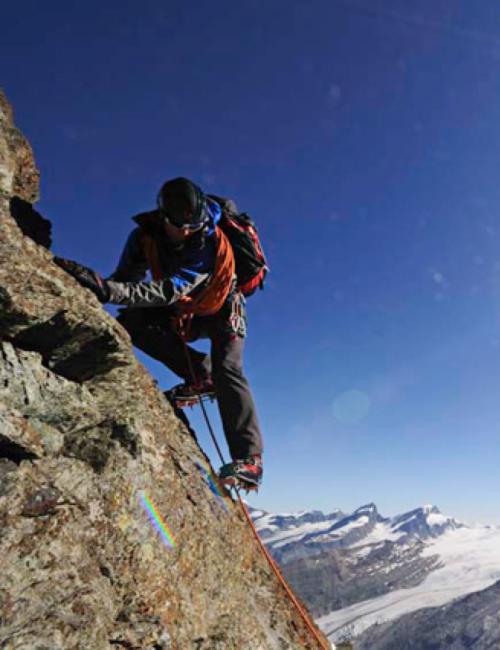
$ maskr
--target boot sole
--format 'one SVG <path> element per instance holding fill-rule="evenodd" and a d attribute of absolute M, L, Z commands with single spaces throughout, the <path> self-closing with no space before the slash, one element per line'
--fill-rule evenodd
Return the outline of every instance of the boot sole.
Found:
<path fill-rule="evenodd" d="M 225 488 L 229 490 L 233 488 L 238 489 L 244 489 L 248 492 L 253 491 L 257 492 L 260 486 L 260 482 L 241 478 L 237 476 L 233 476 L 225 479 L 219 479 L 220 484 Z"/>
<path fill-rule="evenodd" d="M 177 407 L 182 408 L 187 407 L 191 407 L 199 403 L 200 400 L 214 402 L 217 396 L 213 393 L 203 393 L 198 395 L 190 397 L 182 398 L 166 395 L 168 400 L 174 403 Z"/>

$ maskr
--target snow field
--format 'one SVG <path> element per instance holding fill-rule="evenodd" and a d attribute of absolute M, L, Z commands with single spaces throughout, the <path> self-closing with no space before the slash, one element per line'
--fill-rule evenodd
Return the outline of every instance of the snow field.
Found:
<path fill-rule="evenodd" d="M 372 625 L 396 619 L 404 614 L 424 608 L 441 606 L 467 594 L 485 589 L 500 580 L 500 528 L 474 527 L 447 531 L 437 539 L 427 543 L 422 557 L 439 556 L 442 566 L 434 571 L 418 586 L 407 589 L 400 589 L 376 598 L 361 602 L 341 610 L 335 611 L 320 618 L 316 621 L 326 635 L 336 637 L 348 628 L 352 634 L 357 635 Z"/>

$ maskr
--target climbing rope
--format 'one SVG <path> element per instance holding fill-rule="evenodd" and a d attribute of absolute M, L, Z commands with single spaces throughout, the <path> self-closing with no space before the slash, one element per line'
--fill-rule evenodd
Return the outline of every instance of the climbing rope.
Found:
<path fill-rule="evenodd" d="M 331 650 L 330 644 L 323 639 L 317 629 L 309 614 L 301 604 L 290 587 L 276 563 L 262 541 L 257 531 L 246 506 L 241 496 L 240 489 L 235 487 L 238 501 L 245 518 L 248 523 L 260 549 L 280 583 L 308 629 L 323 650 Z M 205 405 L 201 396 L 197 396 L 197 400 L 201 408 L 208 429 L 222 464 L 226 464 L 208 415 Z M 196 383 L 196 379 L 185 336 L 181 332 L 181 337 L 183 341 L 190 374 L 193 382 Z"/>
<path fill-rule="evenodd" d="M 293 604 L 303 620 L 306 626 L 312 634 L 322 649 L 327 650 L 331 650 L 331 645 L 321 637 L 314 623 L 306 610 L 302 606 L 287 582 L 276 563 L 262 541 L 257 531 L 246 506 L 244 503 L 238 489 L 237 491 L 238 499 L 243 512 L 261 551 L 266 558 L 270 566 Z"/>
<path fill-rule="evenodd" d="M 222 464 L 226 464 L 224 458 L 216 437 L 203 401 L 201 396 L 197 395 L 196 398 L 201 408 L 208 429 L 215 447 L 217 451 Z M 178 329 L 179 334 L 183 342 L 184 348 L 192 383 L 196 386 L 197 380 L 193 366 L 191 356 L 190 358 L 187 342 L 186 329 L 181 324 Z"/>

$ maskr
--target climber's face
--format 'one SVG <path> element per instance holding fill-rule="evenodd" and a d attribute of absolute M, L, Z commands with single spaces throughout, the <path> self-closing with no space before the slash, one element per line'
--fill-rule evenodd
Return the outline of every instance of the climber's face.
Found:
<path fill-rule="evenodd" d="M 167 235 L 169 239 L 175 243 L 181 243 L 200 230 L 203 226 L 203 224 L 198 224 L 194 227 L 189 223 L 178 226 L 173 224 L 172 221 L 164 220 L 164 228 Z"/>

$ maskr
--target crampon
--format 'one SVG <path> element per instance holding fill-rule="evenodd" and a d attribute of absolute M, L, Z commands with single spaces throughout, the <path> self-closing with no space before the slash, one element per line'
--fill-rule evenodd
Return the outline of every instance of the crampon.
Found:
<path fill-rule="evenodd" d="M 251 492 L 257 493 L 259 489 L 260 485 L 251 484 L 246 481 L 243 481 L 239 479 L 233 479 L 229 482 L 227 480 L 223 482 L 219 481 L 219 483 L 224 490 L 229 493 L 234 489 L 236 491 L 243 490 L 247 495 Z"/>
<path fill-rule="evenodd" d="M 190 384 L 186 383 L 175 386 L 164 393 L 168 400 L 178 408 L 191 407 L 197 404 L 201 401 L 214 401 L 216 398 L 215 388 L 211 379 L 199 384 Z"/>
<path fill-rule="evenodd" d="M 263 474 L 262 463 L 260 457 L 256 456 L 243 460 L 236 460 L 223 466 L 219 472 L 219 482 L 223 487 L 229 491 L 232 489 L 238 490 L 240 489 L 245 490 L 247 494 L 252 491 L 258 492 Z"/>

